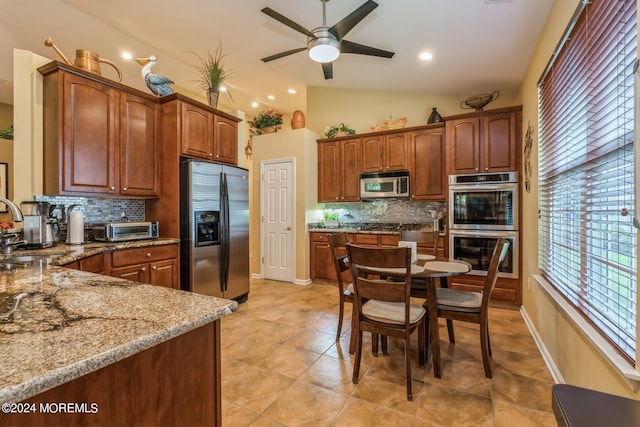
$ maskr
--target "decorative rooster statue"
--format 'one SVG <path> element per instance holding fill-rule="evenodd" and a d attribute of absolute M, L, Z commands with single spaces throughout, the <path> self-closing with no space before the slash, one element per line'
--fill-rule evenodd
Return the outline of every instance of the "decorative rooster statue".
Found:
<path fill-rule="evenodd" d="M 150 90 L 159 97 L 173 93 L 173 89 L 169 85 L 175 83 L 167 77 L 161 75 L 152 73 L 151 68 L 155 66 L 157 62 L 157 58 L 153 55 L 147 58 L 135 58 L 136 62 L 143 66 L 141 74 Z"/>

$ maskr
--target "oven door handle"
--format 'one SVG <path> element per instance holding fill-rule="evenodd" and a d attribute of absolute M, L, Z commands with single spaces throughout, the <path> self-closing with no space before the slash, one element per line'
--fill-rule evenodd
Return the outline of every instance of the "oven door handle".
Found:
<path fill-rule="evenodd" d="M 489 237 L 490 238 L 494 237 L 495 238 L 503 237 L 508 238 L 513 238 L 518 236 L 518 231 L 482 230 L 483 231 L 473 230 L 463 230 L 449 229 L 449 234 L 452 236 L 477 237 L 485 238 Z"/>
<path fill-rule="evenodd" d="M 466 185 L 450 185 L 449 188 L 450 192 L 469 191 L 481 191 L 483 192 L 489 190 L 493 191 L 496 190 L 517 190 L 519 184 L 515 184 L 488 184 Z"/>

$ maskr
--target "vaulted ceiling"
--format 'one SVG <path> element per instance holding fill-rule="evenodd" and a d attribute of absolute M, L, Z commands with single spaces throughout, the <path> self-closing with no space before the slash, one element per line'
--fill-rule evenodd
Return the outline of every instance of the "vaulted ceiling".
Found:
<path fill-rule="evenodd" d="M 120 58 L 124 50 L 136 57 L 155 55 L 159 60 L 153 71 L 171 78 L 176 84 L 189 90 L 196 90 L 197 73 L 192 66 L 199 63 L 191 51 L 203 55 L 221 43 L 232 78 L 229 85 L 233 99 L 230 107 L 251 112 L 251 101 L 259 102 L 258 110 L 272 105 L 286 112 L 306 108 L 305 86 L 320 86 L 461 96 L 461 100 L 478 93 L 490 93 L 495 90 L 509 96 L 515 96 L 552 4 L 552 0 L 376 0 L 379 5 L 344 37 L 349 41 L 395 52 L 391 59 L 343 53 L 333 64 L 334 79 L 325 80 L 320 65 L 312 61 L 304 51 L 267 63 L 259 59 L 279 52 L 306 46 L 306 37 L 260 12 L 266 6 L 310 30 L 322 25 L 322 0 L 180 0 L 118 0 L 98 1 L 76 0 L 0 0 L 0 102 L 12 103 L 13 48 L 29 50 L 52 59 L 60 59 L 57 54 L 42 43 L 49 36 L 65 55 L 73 61 L 75 49 L 89 49 L 116 63 L 123 72 L 123 83 L 147 91 L 138 63 Z M 366 0 L 330 0 L 326 5 L 326 22 L 330 27 L 361 5 Z M 105 77 L 116 79 L 116 73 L 104 64 L 101 71 Z M 428 50 L 434 58 L 423 62 L 417 55 Z M 295 89 L 297 94 L 291 95 L 287 89 Z"/>

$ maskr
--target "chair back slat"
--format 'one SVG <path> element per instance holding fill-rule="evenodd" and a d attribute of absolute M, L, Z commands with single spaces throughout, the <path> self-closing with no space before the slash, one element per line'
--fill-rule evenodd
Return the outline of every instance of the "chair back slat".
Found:
<path fill-rule="evenodd" d="M 509 247 L 509 241 L 504 238 L 499 238 L 494 249 L 485 280 L 483 287 L 483 300 L 482 305 L 483 309 L 488 309 L 488 303 L 492 292 L 497 282 L 499 270 L 499 267 L 506 257 Z"/>
<path fill-rule="evenodd" d="M 427 253 L 433 255 L 437 255 L 438 242 L 440 237 L 439 231 L 427 231 L 405 230 L 400 230 L 400 241 L 411 241 L 420 244 L 424 245 L 428 245 L 428 249 Z M 417 251 L 420 252 L 420 246 Z"/>

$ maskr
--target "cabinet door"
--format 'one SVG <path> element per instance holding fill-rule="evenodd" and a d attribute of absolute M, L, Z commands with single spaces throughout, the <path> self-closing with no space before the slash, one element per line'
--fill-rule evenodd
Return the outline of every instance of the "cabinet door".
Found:
<path fill-rule="evenodd" d="M 150 263 L 150 283 L 154 285 L 162 286 L 177 289 L 179 289 L 178 282 L 177 259 L 174 258 Z"/>
<path fill-rule="evenodd" d="M 339 164 L 339 150 L 337 142 L 325 142 L 317 144 L 318 154 L 318 202 L 334 202 L 339 200 L 340 188 L 340 184 L 339 175 L 340 171 Z"/>
<path fill-rule="evenodd" d="M 149 264 L 137 264 L 135 265 L 127 266 L 125 267 L 113 268 L 111 274 L 112 276 L 128 280 L 144 283 L 149 283 Z"/>
<path fill-rule="evenodd" d="M 109 86 L 75 75 L 63 73 L 64 84 L 63 89 L 63 117 L 61 117 L 63 130 L 62 145 L 63 191 L 70 192 L 105 194 L 114 194 L 118 192 L 118 184 L 116 179 L 118 150 L 117 110 L 118 106 L 119 92 Z"/>
<path fill-rule="evenodd" d="M 382 172 L 384 164 L 384 146 L 383 137 L 379 136 L 372 137 L 364 138 L 362 142 L 362 172 Z"/>
<path fill-rule="evenodd" d="M 444 128 L 435 129 L 412 133 L 410 137 L 411 141 L 410 151 L 412 160 L 410 189 L 412 200 L 443 200 L 445 197 L 445 151 Z"/>
<path fill-rule="evenodd" d="M 316 279 L 337 280 L 335 269 L 332 259 L 331 250 L 329 244 L 322 242 L 312 242 L 312 252 L 313 268 L 311 272 L 312 279 Z"/>
<path fill-rule="evenodd" d="M 453 120 L 446 123 L 447 144 L 450 146 L 450 164 L 451 174 L 455 174 L 476 173 L 480 171 L 480 145 L 479 118 L 463 118 L 465 119 Z"/>
<path fill-rule="evenodd" d="M 214 115 L 214 160 L 230 164 L 237 165 L 238 146 L 237 139 L 237 124 L 233 121 L 220 116 Z"/>
<path fill-rule="evenodd" d="M 402 133 L 386 135 L 384 142 L 384 171 L 403 170 L 408 170 L 408 146 L 406 133 Z"/>
<path fill-rule="evenodd" d="M 360 201 L 360 174 L 361 167 L 360 163 L 361 149 L 361 139 L 354 139 L 352 140 L 345 140 L 340 142 L 340 162 L 341 171 L 339 175 L 340 182 L 340 201 Z"/>
<path fill-rule="evenodd" d="M 157 142 L 159 117 L 157 103 L 131 94 L 122 93 L 120 129 L 121 127 L 120 150 L 120 192 L 124 195 L 147 196 L 159 196 L 159 169 L 160 155 Z"/>
<path fill-rule="evenodd" d="M 183 102 L 181 105 L 181 142 L 182 154 L 205 159 L 212 159 L 214 155 L 213 152 L 213 115 L 205 110 Z"/>
<path fill-rule="evenodd" d="M 483 121 L 483 139 L 482 144 L 483 172 L 489 172 L 512 171 L 517 169 L 516 164 L 516 113 L 503 113 L 485 117 Z"/>

